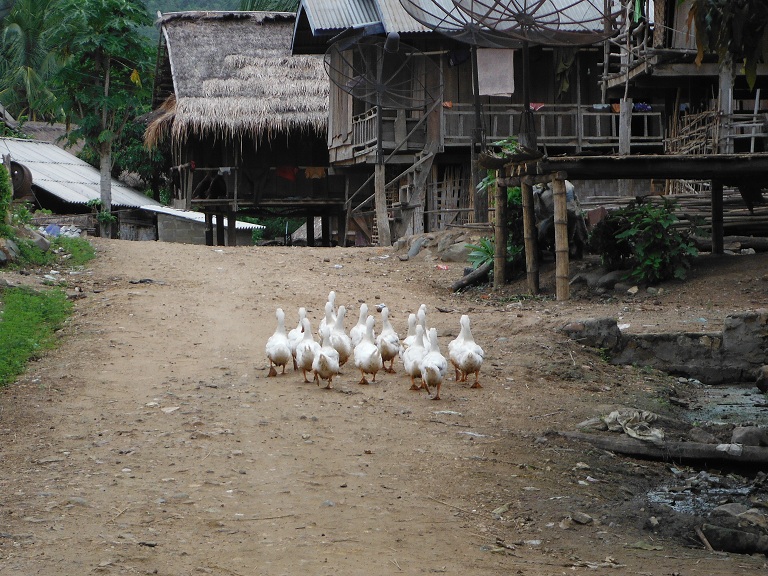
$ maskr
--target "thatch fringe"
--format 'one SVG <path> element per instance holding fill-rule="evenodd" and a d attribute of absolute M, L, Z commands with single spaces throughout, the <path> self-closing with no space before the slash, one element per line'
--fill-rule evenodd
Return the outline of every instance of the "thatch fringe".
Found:
<path fill-rule="evenodd" d="M 253 136 L 270 138 L 278 132 L 314 132 L 324 136 L 327 126 L 330 82 L 325 72 L 322 56 L 291 56 L 290 47 L 293 15 L 268 13 L 213 15 L 209 13 L 188 13 L 160 19 L 168 35 L 168 50 L 173 62 L 173 84 L 177 98 L 163 104 L 164 110 L 151 121 L 145 133 L 145 145 L 152 146 L 167 137 L 180 142 L 193 135 L 212 134 L 223 137 Z"/>

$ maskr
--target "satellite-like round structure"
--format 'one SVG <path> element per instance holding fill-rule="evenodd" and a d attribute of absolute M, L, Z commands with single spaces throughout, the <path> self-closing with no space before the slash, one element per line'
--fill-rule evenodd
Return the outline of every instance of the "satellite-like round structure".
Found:
<path fill-rule="evenodd" d="M 334 43 L 325 54 L 325 68 L 332 82 L 353 97 L 385 109 L 408 110 L 424 109 L 442 98 L 441 76 L 435 63 L 418 50 L 398 41 L 395 34 L 386 38 L 372 36 L 364 37 L 352 43 L 341 41 Z M 435 68 L 430 72 L 429 67 Z"/>
<path fill-rule="evenodd" d="M 479 26 L 514 41 L 547 46 L 573 46 L 594 44 L 616 34 L 622 10 L 621 3 L 617 0 L 610 0 L 606 3 L 602 0 L 451 0 L 458 9 Z M 444 0 L 424 0 L 430 2 Z"/>
<path fill-rule="evenodd" d="M 512 48 L 520 46 L 520 42 L 505 34 L 489 28 L 478 20 L 468 11 L 464 10 L 453 0 L 400 0 L 401 6 L 412 18 L 427 28 L 469 45 L 485 48 Z"/>

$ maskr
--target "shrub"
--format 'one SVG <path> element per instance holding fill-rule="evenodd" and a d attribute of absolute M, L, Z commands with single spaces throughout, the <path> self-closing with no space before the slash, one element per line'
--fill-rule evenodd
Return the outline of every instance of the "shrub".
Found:
<path fill-rule="evenodd" d="M 0 224 L 7 224 L 13 193 L 13 189 L 9 171 L 5 165 L 0 164 Z"/>
<path fill-rule="evenodd" d="M 678 230 L 674 225 L 679 221 L 674 213 L 674 202 L 666 198 L 659 204 L 638 198 L 623 209 L 615 211 L 597 225 L 590 236 L 590 246 L 594 252 L 600 254 L 602 262 L 611 270 L 621 269 L 627 266 L 630 270 L 628 277 L 640 282 L 655 283 L 673 278 L 681 280 L 685 278 L 693 258 L 697 255 L 697 251 L 685 232 Z"/>

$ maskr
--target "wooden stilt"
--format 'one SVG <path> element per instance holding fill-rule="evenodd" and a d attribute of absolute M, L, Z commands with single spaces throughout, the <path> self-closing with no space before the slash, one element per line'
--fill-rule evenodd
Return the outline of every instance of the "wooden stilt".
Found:
<path fill-rule="evenodd" d="M 496 291 L 501 290 L 506 282 L 507 235 L 507 187 L 501 185 L 497 182 L 496 186 L 495 209 L 495 242 L 493 287 Z"/>
<path fill-rule="evenodd" d="M 554 206 L 555 249 L 556 261 L 556 300 L 569 300 L 569 246 L 567 224 L 567 202 L 565 180 L 557 178 L 552 181 Z"/>
<path fill-rule="evenodd" d="M 527 284 L 528 288 L 531 294 L 538 294 L 539 290 L 539 269 L 538 246 L 537 230 L 535 224 L 532 185 L 523 181 L 521 184 L 523 216 L 524 240 L 526 262 Z"/>

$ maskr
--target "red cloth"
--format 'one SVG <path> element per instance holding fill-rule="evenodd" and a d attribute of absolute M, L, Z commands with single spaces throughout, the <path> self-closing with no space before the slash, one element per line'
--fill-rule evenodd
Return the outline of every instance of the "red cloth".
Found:
<path fill-rule="evenodd" d="M 276 171 L 277 176 L 290 181 L 295 181 L 299 169 L 294 166 L 283 165 L 285 166 L 277 166 Z"/>

